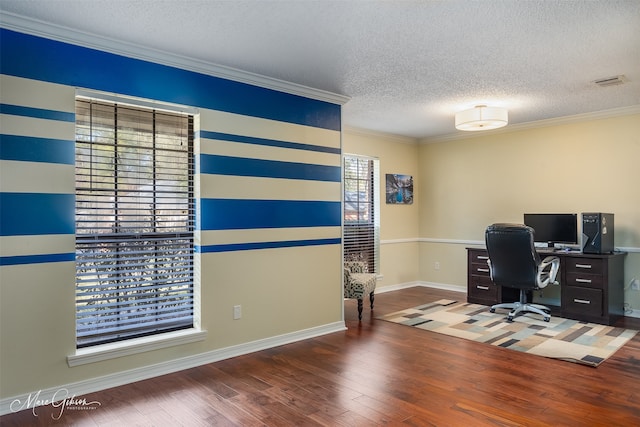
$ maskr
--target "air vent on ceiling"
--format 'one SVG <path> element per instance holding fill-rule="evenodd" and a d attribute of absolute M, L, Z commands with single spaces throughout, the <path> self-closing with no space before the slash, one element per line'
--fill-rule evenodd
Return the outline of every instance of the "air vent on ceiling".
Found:
<path fill-rule="evenodd" d="M 604 87 L 623 84 L 627 81 L 626 77 L 623 75 L 619 75 L 615 76 L 609 77 L 595 80 L 594 83 L 602 87 Z"/>

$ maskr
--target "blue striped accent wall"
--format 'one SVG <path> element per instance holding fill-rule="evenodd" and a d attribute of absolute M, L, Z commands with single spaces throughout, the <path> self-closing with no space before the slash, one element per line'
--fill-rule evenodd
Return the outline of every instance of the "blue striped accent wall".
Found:
<path fill-rule="evenodd" d="M 12 176 L 4 176 L 0 194 L 0 245 L 40 237 L 49 252 L 32 246 L 32 240 L 0 253 L 0 266 L 17 266 L 74 261 L 74 248 L 67 243 L 57 247 L 53 236 L 74 235 L 75 217 L 73 169 L 75 164 L 74 115 L 73 107 L 75 87 L 197 108 L 202 116 L 196 133 L 198 177 L 206 177 L 197 195 L 197 228 L 204 233 L 198 249 L 201 254 L 341 244 L 341 202 L 341 106 L 334 104 L 140 60 L 0 28 L 0 59 L 4 81 L 0 108 L 4 126 L 0 133 L 0 165 L 11 166 Z M 61 178 L 59 170 L 69 171 Z M 217 232 L 227 233 L 219 240 Z"/>
<path fill-rule="evenodd" d="M 202 253 L 232 252 L 236 251 L 255 250 L 281 248 L 285 248 L 307 246 L 330 245 L 338 245 L 342 242 L 340 238 L 330 238 L 326 239 L 313 239 L 305 240 L 283 241 L 257 242 L 245 243 L 227 244 L 211 245 L 199 247 L 196 248 L 197 252 Z"/>
<path fill-rule="evenodd" d="M 341 109 L 339 105 L 38 37 L 0 28 L 0 266 L 3 319 L 2 347 L 15 350 L 3 353 L 2 368 L 15 367 L 4 381 L 3 396 L 7 402 L 30 391 L 78 383 L 101 384 L 97 374 L 115 376 L 139 367 L 141 353 L 99 363 L 99 369 L 69 368 L 67 359 L 76 344 L 75 327 L 75 96 L 117 99 L 194 113 L 194 192 L 197 228 L 194 233 L 194 315 L 199 332 L 197 345 L 183 345 L 178 350 L 183 356 L 195 357 L 258 340 L 327 328 L 336 329 L 342 318 L 341 256 Z M 176 358 L 175 341 L 164 341 L 148 353 L 159 363 L 170 364 Z M 239 303 L 248 308 L 241 323 L 232 323 L 225 310 Z M 314 294 L 313 307 L 296 304 Z M 277 312 L 277 322 L 262 321 Z M 46 319 L 44 327 L 33 319 Z"/>
<path fill-rule="evenodd" d="M 75 122 L 75 114 L 68 112 L 37 108 L 6 104 L 0 104 L 0 114 L 5 114 L 39 118 L 43 119 L 64 121 L 69 122 Z"/>
<path fill-rule="evenodd" d="M 0 231 L 0 236 L 41 235 L 68 234 L 75 234 L 75 194 L 14 193 L 2 192 L 0 196 L 0 216 L 2 220 Z"/>
<path fill-rule="evenodd" d="M 0 167 L 3 171 L 0 186 L 0 266 L 27 267 L 31 265 L 45 265 L 49 263 L 73 262 L 76 256 L 72 238 L 64 238 L 75 233 L 74 143 L 75 114 L 73 110 L 73 99 L 56 99 L 61 88 L 25 79 L 9 77 L 3 74 L 0 89 L 0 110 L 2 125 L 0 132 Z M 66 93 L 73 95 L 75 90 L 70 88 Z M 22 99 L 21 92 L 27 95 Z"/>
<path fill-rule="evenodd" d="M 339 131 L 341 127 L 341 110 L 339 105 L 242 83 L 140 60 L 4 29 L 0 29 L 0 59 L 3 74 L 83 88 L 103 91 L 177 104 L 223 111 Z"/>
<path fill-rule="evenodd" d="M 201 230 L 221 230 L 275 228 L 341 226 L 341 202 L 278 200 L 211 199 L 202 199 L 201 204 Z"/>
<path fill-rule="evenodd" d="M 35 264 L 39 264 L 57 262 L 68 262 L 72 261 L 75 262 L 75 252 L 69 253 L 47 254 L 41 255 L 37 254 L 33 255 L 7 256 L 0 257 L 0 266 L 11 266 Z"/>
<path fill-rule="evenodd" d="M 235 252 L 248 250 L 335 245 L 338 249 L 341 242 L 341 157 L 340 136 L 338 132 L 315 131 L 292 124 L 267 124 L 255 118 L 243 116 L 230 117 L 212 112 L 203 113 L 203 129 L 199 132 L 201 144 L 199 166 L 203 184 L 199 208 L 198 229 L 202 230 L 201 253 Z M 218 123 L 218 130 L 206 129 L 211 123 Z"/>
<path fill-rule="evenodd" d="M 340 148 L 334 147 L 329 147 L 278 140 L 263 138 L 261 138 L 210 131 L 200 131 L 198 136 L 209 139 L 228 141 L 267 146 L 287 148 L 305 150 L 323 152 L 336 154 L 340 154 L 341 152 Z"/>
<path fill-rule="evenodd" d="M 226 175 L 245 176 L 280 178 L 340 182 L 341 178 L 341 170 L 339 166 L 316 165 L 311 164 L 243 158 L 215 155 L 201 155 L 201 173 Z"/>
<path fill-rule="evenodd" d="M 75 142 L 72 140 L 64 140 L 49 138 L 44 138 L 16 135 L 8 135 L 0 134 L 0 160 L 9 160 L 35 162 L 56 163 L 71 165 L 75 165 Z"/>

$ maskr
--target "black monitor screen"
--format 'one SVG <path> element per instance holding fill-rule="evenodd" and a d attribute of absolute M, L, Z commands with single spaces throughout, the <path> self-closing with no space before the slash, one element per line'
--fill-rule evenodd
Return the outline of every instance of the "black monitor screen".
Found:
<path fill-rule="evenodd" d="M 535 242 L 548 243 L 549 247 L 552 247 L 554 243 L 573 244 L 578 244 L 577 227 L 577 214 L 524 214 L 524 224 L 533 228 L 535 232 Z"/>

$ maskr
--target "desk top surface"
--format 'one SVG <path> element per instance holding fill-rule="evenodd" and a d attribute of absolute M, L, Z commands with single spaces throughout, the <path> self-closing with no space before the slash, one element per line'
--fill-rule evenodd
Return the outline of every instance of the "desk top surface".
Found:
<path fill-rule="evenodd" d="M 573 249 L 556 249 L 541 247 L 537 247 L 536 250 L 540 256 L 572 256 L 588 258 L 610 258 L 620 256 L 626 256 L 627 252 L 617 251 L 610 253 L 597 254 L 593 253 L 585 253 L 579 250 Z M 479 246 L 477 247 L 467 247 L 466 250 L 486 250 L 487 247 Z"/>

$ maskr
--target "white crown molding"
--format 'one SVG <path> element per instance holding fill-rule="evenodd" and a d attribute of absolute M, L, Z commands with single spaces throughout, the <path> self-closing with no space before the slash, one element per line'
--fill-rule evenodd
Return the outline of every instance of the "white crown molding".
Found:
<path fill-rule="evenodd" d="M 418 143 L 419 139 L 410 137 L 394 134 L 377 131 L 354 127 L 348 126 L 343 126 L 343 133 L 366 137 L 370 137 L 380 139 L 390 140 L 390 141 L 414 145 Z"/>
<path fill-rule="evenodd" d="M 476 138 L 480 136 L 501 134 L 530 129 L 540 128 L 586 121 L 618 117 L 640 113 L 640 105 L 634 105 L 623 107 L 593 112 L 561 117 L 529 122 L 510 125 L 499 129 L 480 132 L 461 132 L 437 137 L 418 139 L 419 144 L 428 144 Z"/>
<path fill-rule="evenodd" d="M 0 16 L 0 26 L 10 30 L 16 31 L 115 54 L 169 66 L 234 81 L 327 102 L 342 105 L 349 101 L 349 97 L 265 76 L 191 58 L 133 44 L 76 30 L 11 13 L 3 12 Z"/>

